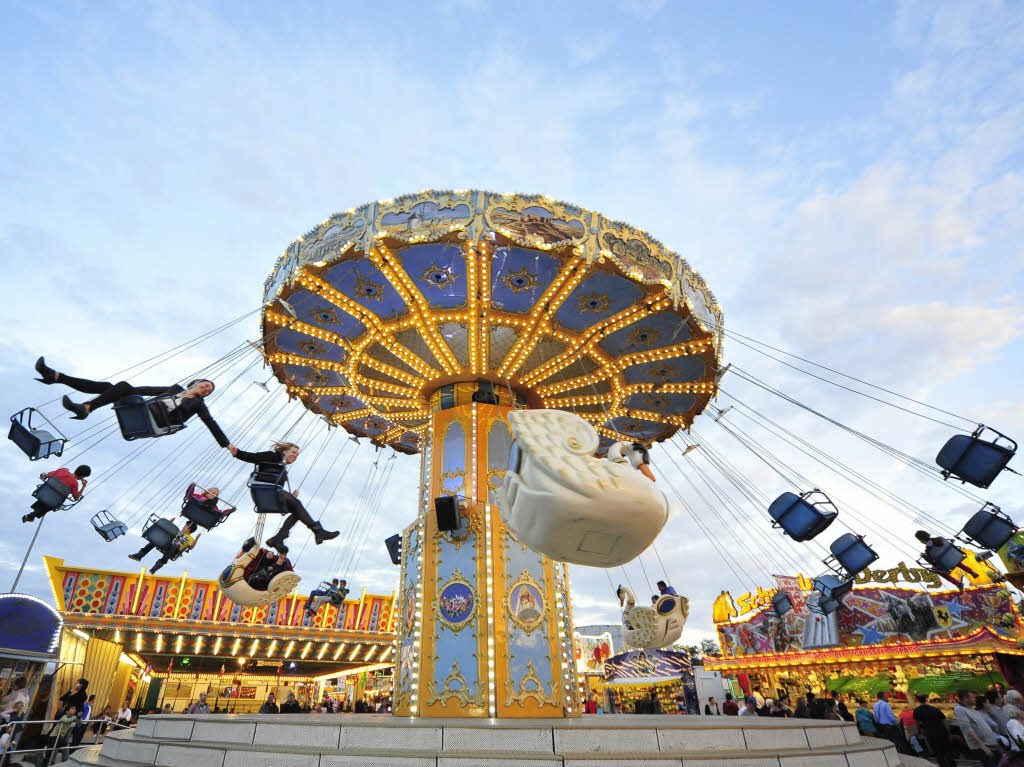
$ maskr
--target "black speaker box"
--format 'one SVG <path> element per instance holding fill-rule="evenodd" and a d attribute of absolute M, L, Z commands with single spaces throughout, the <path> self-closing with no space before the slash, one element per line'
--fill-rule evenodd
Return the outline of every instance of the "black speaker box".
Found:
<path fill-rule="evenodd" d="M 437 517 L 437 526 L 440 531 L 453 531 L 459 529 L 459 516 L 458 499 L 454 496 L 442 496 L 434 499 L 435 510 Z"/>

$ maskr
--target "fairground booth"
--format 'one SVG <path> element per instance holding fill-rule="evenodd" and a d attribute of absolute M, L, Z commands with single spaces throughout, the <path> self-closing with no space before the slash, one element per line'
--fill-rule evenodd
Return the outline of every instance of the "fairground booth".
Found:
<path fill-rule="evenodd" d="M 919 693 L 929 694 L 938 703 L 948 703 L 959 688 L 983 691 L 996 685 L 1019 688 L 1024 680 L 1024 651 L 1020 643 L 1022 619 L 1008 589 L 998 583 L 970 585 L 962 592 L 939 589 L 943 582 L 932 572 L 901 563 L 894 568 L 866 570 L 857 577 L 858 582 L 836 611 L 826 614 L 820 611 L 810 581 L 802 576 L 790 577 L 777 576 L 777 589 L 759 589 L 735 599 L 724 591 L 715 602 L 715 619 L 722 649 L 722 659 L 705 658 L 705 667 L 722 671 L 745 693 L 758 685 L 766 698 L 787 695 L 794 701 L 808 691 L 821 695 L 831 690 L 852 698 L 873 698 L 878 691 L 892 691 L 896 702 Z M 788 596 L 793 608 L 779 616 L 772 604 L 772 598 L 780 589 Z"/>
<path fill-rule="evenodd" d="M 696 689 L 690 658 L 686 651 L 654 650 L 633 650 L 610 657 L 604 663 L 604 677 L 598 680 L 591 680 L 591 688 L 604 711 L 608 711 L 613 699 L 617 702 L 616 709 L 621 713 L 651 713 L 645 706 L 653 691 L 659 703 L 661 712 L 665 714 L 698 714 Z"/>
<path fill-rule="evenodd" d="M 181 712 L 205 690 L 212 709 L 235 713 L 255 712 L 272 691 L 281 702 L 292 692 L 301 704 L 315 705 L 326 694 L 352 704 L 359 700 L 378 702 L 389 691 L 394 643 L 394 595 L 362 594 L 337 606 L 325 604 L 312 620 L 303 610 L 307 595 L 296 592 L 266 607 L 242 607 L 223 597 L 214 581 L 172 576 L 93 570 L 68 566 L 61 559 L 45 558 L 63 630 L 55 689 L 67 690 L 79 676 L 90 680 L 89 693 L 95 693 L 98 710 L 109 704 L 115 711 L 126 701 L 136 712 L 160 708 L 169 703 L 174 711 Z"/>

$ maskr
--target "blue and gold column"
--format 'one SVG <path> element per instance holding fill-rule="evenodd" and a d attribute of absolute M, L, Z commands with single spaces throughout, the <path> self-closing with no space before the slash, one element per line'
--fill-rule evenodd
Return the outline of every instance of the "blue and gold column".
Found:
<path fill-rule="evenodd" d="M 500 405 L 470 402 L 476 383 L 450 386 L 433 398 L 432 422 L 423 447 L 418 520 L 404 531 L 394 710 L 395 715 L 437 717 L 571 717 L 580 715 L 572 647 L 572 621 L 566 568 L 518 543 L 501 520 L 493 497 L 507 466 L 511 437 L 504 415 L 511 409 L 511 394 L 499 393 Z M 454 532 L 438 532 L 432 498 L 453 494 L 466 499 L 464 528 Z"/>

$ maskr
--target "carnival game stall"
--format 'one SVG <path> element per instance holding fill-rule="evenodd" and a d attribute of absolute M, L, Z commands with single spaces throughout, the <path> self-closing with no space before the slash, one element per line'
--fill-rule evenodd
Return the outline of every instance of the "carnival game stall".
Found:
<path fill-rule="evenodd" d="M 824 615 L 815 608 L 815 597 L 803 588 L 803 577 L 778 577 L 779 589 L 767 592 L 767 606 L 758 604 L 758 594 L 741 596 L 732 611 L 717 607 L 717 624 L 723 655 L 721 659 L 705 658 L 705 665 L 733 678 L 745 693 L 758 685 L 766 697 L 790 696 L 794 701 L 808 691 L 821 695 L 831 691 L 842 697 L 872 699 L 880 691 L 893 692 L 896 702 L 922 692 L 942 703 L 961 688 L 983 691 L 998 685 L 1019 686 L 1024 652 L 1020 644 L 1022 620 L 1008 590 L 998 583 L 967 587 L 963 592 L 927 590 L 898 586 L 865 586 L 852 589 L 837 611 Z M 777 591 L 785 591 L 794 607 L 780 616 L 771 607 L 771 595 Z"/>
<path fill-rule="evenodd" d="M 663 650 L 634 650 L 613 656 L 604 662 L 604 678 L 600 681 L 593 681 L 592 688 L 598 696 L 605 713 L 610 710 L 613 699 L 619 703 L 616 707 L 620 713 L 645 713 L 644 704 L 653 690 L 664 714 L 698 714 L 697 693 L 689 654 L 685 651 Z"/>

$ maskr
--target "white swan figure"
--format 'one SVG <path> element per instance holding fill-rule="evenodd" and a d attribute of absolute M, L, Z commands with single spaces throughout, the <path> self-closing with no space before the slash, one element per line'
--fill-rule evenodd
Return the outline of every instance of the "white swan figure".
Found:
<path fill-rule="evenodd" d="M 687 597 L 668 595 L 662 595 L 652 607 L 638 607 L 635 602 L 635 597 L 630 589 L 620 585 L 616 592 L 622 607 L 623 635 L 628 646 L 638 649 L 654 649 L 667 647 L 678 641 L 681 636 L 688 614 L 689 606 Z"/>
<path fill-rule="evenodd" d="M 594 457 L 600 440 L 593 426 L 575 414 L 557 410 L 521 410 L 509 412 L 508 419 L 513 438 L 508 469 L 496 497 L 501 517 L 520 542 L 554 560 L 606 568 L 619 566 L 634 559 L 654 541 L 669 517 L 667 497 L 645 475 L 633 468 L 628 460 L 618 463 Z"/>
<path fill-rule="evenodd" d="M 289 595 L 301 581 L 301 577 L 292 570 L 281 572 L 272 578 L 266 590 L 253 589 L 244 578 L 244 572 L 247 565 L 254 560 L 261 550 L 258 545 L 254 545 L 246 551 L 243 551 L 221 574 L 218 580 L 218 586 L 222 593 L 234 603 L 244 606 L 265 606 L 278 601 Z"/>

